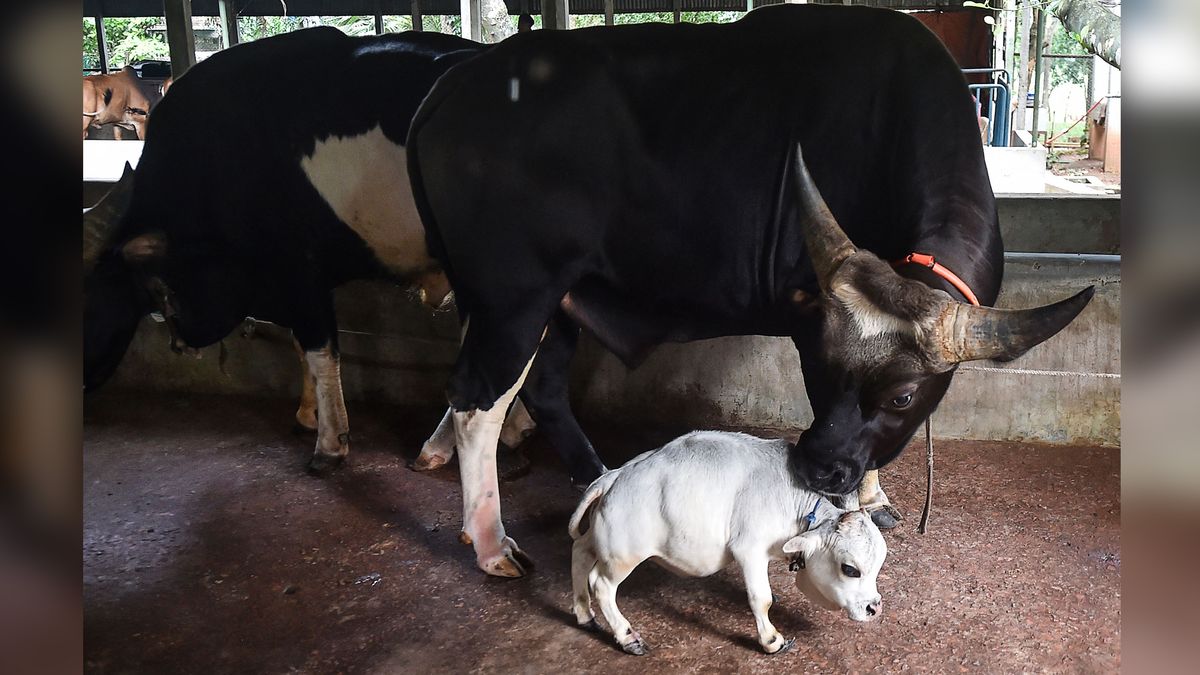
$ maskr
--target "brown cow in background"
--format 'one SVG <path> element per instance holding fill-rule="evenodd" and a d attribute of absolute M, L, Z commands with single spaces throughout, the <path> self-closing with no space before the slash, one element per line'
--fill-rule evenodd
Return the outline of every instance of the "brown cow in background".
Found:
<path fill-rule="evenodd" d="M 144 140 L 145 128 L 152 102 L 143 91 L 140 79 L 132 66 L 127 66 L 115 73 L 106 75 L 91 75 L 83 77 L 83 103 L 82 126 L 83 138 L 87 139 L 89 129 L 111 124 L 116 126 L 114 137 L 121 139 L 120 129 L 134 131 L 139 140 Z"/>

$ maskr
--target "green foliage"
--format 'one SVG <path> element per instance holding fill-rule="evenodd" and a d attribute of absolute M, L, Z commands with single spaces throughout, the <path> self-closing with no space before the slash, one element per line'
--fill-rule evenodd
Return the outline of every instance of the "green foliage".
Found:
<path fill-rule="evenodd" d="M 1063 83 L 1070 83 L 1086 86 L 1091 66 L 1091 59 L 1047 59 L 1047 63 L 1050 73 L 1051 88 Z M 1069 32 L 1056 17 L 1051 16 L 1047 24 L 1047 30 L 1050 44 L 1049 53 L 1058 54 L 1088 54 L 1079 41 L 1078 36 Z"/>
<path fill-rule="evenodd" d="M 700 11 L 696 12 L 681 12 L 680 19 L 682 23 L 728 23 L 741 18 L 746 12 L 730 11 Z M 614 15 L 614 25 L 625 25 L 643 23 L 673 23 L 674 17 L 673 12 L 659 12 L 655 13 L 619 13 Z M 572 27 L 577 28 L 604 25 L 604 17 L 601 13 L 596 15 L 575 15 L 571 16 Z"/>

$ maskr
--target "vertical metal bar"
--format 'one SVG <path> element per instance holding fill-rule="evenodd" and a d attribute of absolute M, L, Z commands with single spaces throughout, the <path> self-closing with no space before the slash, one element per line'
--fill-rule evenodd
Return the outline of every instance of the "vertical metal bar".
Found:
<path fill-rule="evenodd" d="M 176 81 L 192 66 L 196 64 L 195 41 L 192 23 L 192 13 L 191 0 L 164 0 L 163 4 L 172 69 L 172 76 Z"/>
<path fill-rule="evenodd" d="M 1043 50 L 1047 13 L 1045 9 L 1037 9 L 1036 44 L 1031 46 L 1036 50 L 1035 54 L 1034 95 L 1034 105 L 1031 129 L 1031 139 L 1034 147 L 1038 146 L 1039 114 L 1042 90 Z"/>
<path fill-rule="evenodd" d="M 102 74 L 109 74 L 109 67 L 107 55 L 107 40 L 103 22 L 103 16 L 99 14 L 95 18 L 99 64 L 100 70 Z"/>
<path fill-rule="evenodd" d="M 569 28 L 569 13 L 567 0 L 542 0 L 543 29 L 557 29 L 564 30 Z"/>
<path fill-rule="evenodd" d="M 678 25 L 681 21 L 681 7 L 682 3 L 681 0 L 672 0 L 673 18 L 673 23 Z"/>
<path fill-rule="evenodd" d="M 610 26 L 614 25 L 615 19 L 615 0 L 603 0 L 603 8 L 605 19 L 605 25 Z"/>
<path fill-rule="evenodd" d="M 240 42 L 240 38 L 238 30 L 238 25 L 236 13 L 231 5 L 233 0 L 219 0 L 218 6 L 221 24 L 222 36 L 223 41 L 226 48 L 232 47 Z"/>
<path fill-rule="evenodd" d="M 374 17 L 375 23 L 375 34 L 380 35 L 384 33 L 383 18 L 381 4 L 381 0 L 375 0 L 374 5 L 375 13 Z"/>
<path fill-rule="evenodd" d="M 423 17 L 420 5 L 420 0 L 411 0 L 411 13 L 412 29 L 415 31 L 423 31 Z"/>

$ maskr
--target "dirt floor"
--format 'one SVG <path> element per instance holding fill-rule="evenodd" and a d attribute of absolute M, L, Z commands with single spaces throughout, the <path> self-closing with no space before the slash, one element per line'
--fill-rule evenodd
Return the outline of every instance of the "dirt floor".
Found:
<path fill-rule="evenodd" d="M 458 542 L 461 501 L 455 466 L 422 475 L 405 468 L 439 418 L 440 410 L 406 411 L 354 402 L 349 405 L 354 441 L 350 462 L 330 478 L 314 478 L 303 471 L 314 438 L 292 433 L 291 401 L 162 395 L 135 398 L 103 391 L 85 411 L 83 563 L 86 671 L 95 673 L 606 672 L 1118 672 L 1120 665 L 1121 573 L 1118 450 L 948 441 L 937 443 L 937 484 L 931 533 L 915 533 L 924 490 L 923 446 L 915 444 L 882 473 L 884 487 L 907 519 L 887 535 L 890 551 L 878 584 L 884 599 L 881 621 L 861 625 L 809 603 L 794 586 L 784 563 L 772 563 L 772 585 L 779 598 L 771 618 L 785 636 L 798 638 L 793 652 L 770 657 L 757 651 L 753 622 L 736 567 L 705 579 L 678 578 L 648 563 L 620 587 L 621 609 L 654 649 L 646 658 L 624 655 L 608 637 L 576 629 L 570 610 L 568 517 L 578 497 L 538 436 L 529 443 L 530 473 L 501 485 L 507 530 L 539 564 L 531 577 L 513 581 L 487 577 L 475 568 L 471 550 Z M 622 430 L 584 424 L 610 467 L 685 430 Z"/>

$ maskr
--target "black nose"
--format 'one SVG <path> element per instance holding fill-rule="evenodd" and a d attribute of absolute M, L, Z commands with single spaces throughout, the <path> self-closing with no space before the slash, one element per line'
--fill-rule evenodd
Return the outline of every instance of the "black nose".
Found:
<path fill-rule="evenodd" d="M 866 611 L 869 616 L 874 616 L 878 614 L 880 610 L 880 602 L 869 603 L 866 607 Z"/>
<path fill-rule="evenodd" d="M 807 472 L 806 483 L 810 489 L 827 494 L 847 494 L 855 488 L 853 477 L 853 470 L 842 461 L 826 465 L 810 466 Z"/>

